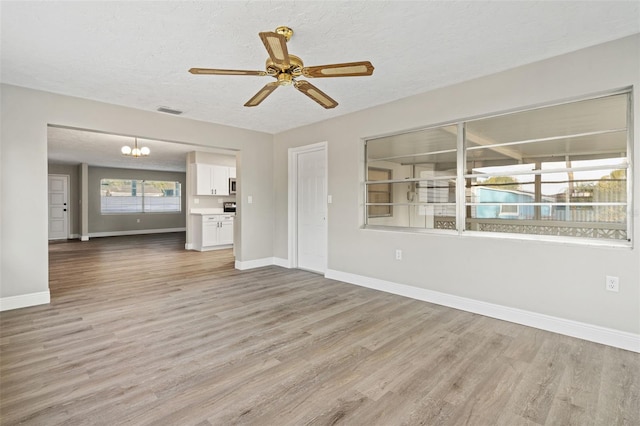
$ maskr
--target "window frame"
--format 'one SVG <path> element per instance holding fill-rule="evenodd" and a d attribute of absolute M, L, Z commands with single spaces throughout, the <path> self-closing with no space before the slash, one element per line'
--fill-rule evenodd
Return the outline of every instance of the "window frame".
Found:
<path fill-rule="evenodd" d="M 634 119 L 634 94 L 633 87 L 627 87 L 619 89 L 612 90 L 555 102 L 550 102 L 494 113 L 482 115 L 416 128 L 410 130 L 363 138 L 364 148 L 364 185 L 365 191 L 364 214 L 361 229 L 382 230 L 400 232 L 450 234 L 451 229 L 425 228 L 414 228 L 386 225 L 367 224 L 368 201 L 367 196 L 367 172 L 368 166 L 367 143 L 372 140 L 399 135 L 454 125 L 458 127 L 457 154 L 456 202 L 456 223 L 453 229 L 458 236 L 466 236 L 543 241 L 587 245 L 622 247 L 633 248 L 634 242 L 632 237 L 634 228 L 633 217 L 634 201 L 633 197 L 634 177 L 634 143 L 633 139 Z M 624 169 L 626 173 L 626 216 L 625 221 L 626 239 L 589 238 L 564 235 L 551 235 L 527 233 L 476 231 L 466 229 L 467 211 L 473 207 L 466 199 L 467 183 L 469 176 L 466 172 L 467 167 L 466 124 L 471 122 L 518 113 L 524 113 L 540 109 L 609 97 L 626 94 L 626 155 L 619 158 L 624 158 Z M 542 176 L 550 171 L 546 170 L 536 173 Z M 575 167 L 564 170 L 576 171 L 580 169 Z M 587 167 L 582 170 L 597 169 L 597 167 Z M 549 204 L 547 203 L 524 203 L 528 204 Z M 597 204 L 587 203 L 595 208 Z M 525 174 L 535 174 L 532 170 Z M 576 224 L 575 220 L 567 223 Z"/>

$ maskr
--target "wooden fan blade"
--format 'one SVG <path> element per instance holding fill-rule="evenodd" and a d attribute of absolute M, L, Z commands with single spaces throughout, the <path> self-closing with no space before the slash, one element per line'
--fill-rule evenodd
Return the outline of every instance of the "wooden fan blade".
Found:
<path fill-rule="evenodd" d="M 372 75 L 374 68 L 369 61 L 360 61 L 362 62 L 342 63 L 308 67 L 304 67 L 302 70 L 303 75 L 309 78 L 332 77 L 363 76 L 367 76 Z"/>
<path fill-rule="evenodd" d="M 268 74 L 264 71 L 240 70 L 219 69 L 199 68 L 192 68 L 188 70 L 190 73 L 198 75 L 243 75 L 260 76 L 264 76 Z"/>
<path fill-rule="evenodd" d="M 259 105 L 264 99 L 276 89 L 280 85 L 276 82 L 272 82 L 267 84 L 246 103 L 243 105 L 246 107 L 251 107 Z"/>
<path fill-rule="evenodd" d="M 271 59 L 274 64 L 284 70 L 290 67 L 290 61 L 286 43 L 286 39 L 283 35 L 273 32 L 260 32 L 259 35 L 268 52 Z"/>
<path fill-rule="evenodd" d="M 315 101 L 326 109 L 330 109 L 335 107 L 339 104 L 326 94 L 316 87 L 310 83 L 306 81 L 302 80 L 303 81 L 295 81 L 295 88 L 303 93 Z"/>

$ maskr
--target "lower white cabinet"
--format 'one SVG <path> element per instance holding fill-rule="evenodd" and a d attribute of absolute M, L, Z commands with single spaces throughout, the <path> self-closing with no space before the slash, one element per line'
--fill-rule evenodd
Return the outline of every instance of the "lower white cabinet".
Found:
<path fill-rule="evenodd" d="M 221 220 L 218 234 L 218 244 L 233 244 L 234 240 L 234 235 L 233 233 L 234 229 L 233 218 L 230 220 Z"/>
<path fill-rule="evenodd" d="M 228 248 L 233 244 L 233 230 L 234 216 L 230 214 L 202 214 L 200 220 L 195 220 L 194 245 L 195 249 L 201 251 Z"/>

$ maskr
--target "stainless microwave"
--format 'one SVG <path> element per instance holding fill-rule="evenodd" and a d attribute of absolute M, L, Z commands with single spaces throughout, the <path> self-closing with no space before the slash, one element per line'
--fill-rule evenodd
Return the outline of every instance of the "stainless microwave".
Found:
<path fill-rule="evenodd" d="M 229 194 L 236 194 L 236 178 L 230 178 L 229 181 Z"/>

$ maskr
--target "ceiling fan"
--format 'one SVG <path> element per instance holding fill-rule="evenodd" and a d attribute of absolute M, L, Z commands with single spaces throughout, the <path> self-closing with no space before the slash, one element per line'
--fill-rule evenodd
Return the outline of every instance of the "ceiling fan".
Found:
<path fill-rule="evenodd" d="M 188 70 L 192 74 L 268 76 L 274 77 L 278 80 L 267 84 L 243 106 L 248 107 L 253 107 L 258 105 L 279 86 L 292 85 L 298 90 L 328 110 L 339 105 L 336 101 L 306 80 L 296 79 L 301 76 L 309 78 L 367 76 L 372 75 L 374 68 L 369 61 L 344 63 L 305 67 L 302 60 L 298 57 L 288 53 L 287 44 L 293 34 L 293 30 L 285 26 L 280 26 L 273 32 L 260 32 L 259 35 L 270 57 L 266 60 L 266 71 L 195 68 Z"/>

